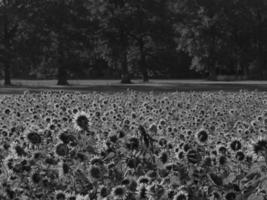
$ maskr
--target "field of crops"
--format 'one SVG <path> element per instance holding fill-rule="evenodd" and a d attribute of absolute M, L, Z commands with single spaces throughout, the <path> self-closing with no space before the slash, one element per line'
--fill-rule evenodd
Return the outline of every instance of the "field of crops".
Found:
<path fill-rule="evenodd" d="M 25 93 L 21 95 L 0 96 L 0 200 L 7 200 L 141 200 L 263 200 L 267 198 L 267 92 L 193 92 L 161 93 L 161 94 L 129 92 L 109 94 L 101 93 L 80 94 L 79 92 L 69 93 L 61 91 L 48 91 L 36 94 Z"/>

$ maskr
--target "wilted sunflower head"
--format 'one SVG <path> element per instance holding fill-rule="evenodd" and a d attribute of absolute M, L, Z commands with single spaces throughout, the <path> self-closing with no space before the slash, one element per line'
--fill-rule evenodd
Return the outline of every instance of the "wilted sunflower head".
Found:
<path fill-rule="evenodd" d="M 74 116 L 73 122 L 74 124 L 74 128 L 79 131 L 84 130 L 88 130 L 89 125 L 89 121 L 90 117 L 87 113 L 83 112 L 77 112 Z"/>

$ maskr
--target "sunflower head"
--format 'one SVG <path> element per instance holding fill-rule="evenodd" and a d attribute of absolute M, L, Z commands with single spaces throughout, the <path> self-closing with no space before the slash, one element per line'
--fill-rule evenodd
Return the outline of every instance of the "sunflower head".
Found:
<path fill-rule="evenodd" d="M 140 200 L 141 199 L 147 199 L 148 195 L 148 190 L 147 185 L 143 184 L 140 184 L 137 189 L 137 194 Z"/>
<path fill-rule="evenodd" d="M 188 200 L 188 193 L 185 191 L 181 190 L 174 196 L 173 200 Z"/>
<path fill-rule="evenodd" d="M 36 132 L 31 132 L 27 134 L 27 138 L 29 141 L 31 143 L 35 145 L 37 145 L 41 143 L 42 141 L 42 139 L 40 135 Z"/>
<path fill-rule="evenodd" d="M 242 151 L 238 151 L 235 155 L 235 158 L 239 161 L 243 161 L 245 159 L 245 155 Z"/>
<path fill-rule="evenodd" d="M 235 139 L 230 142 L 230 147 L 232 151 L 237 151 L 241 149 L 242 147 L 241 141 L 237 139 Z"/>
<path fill-rule="evenodd" d="M 149 177 L 147 176 L 140 176 L 138 180 L 138 183 L 141 184 L 149 184 L 150 180 L 151 181 Z"/>
<path fill-rule="evenodd" d="M 57 192 L 55 198 L 57 200 L 66 200 L 66 194 L 63 192 Z"/>
<path fill-rule="evenodd" d="M 164 164 L 167 163 L 167 162 L 169 158 L 169 156 L 167 152 L 163 151 L 160 155 L 159 157 L 160 161 Z"/>
<path fill-rule="evenodd" d="M 235 200 L 236 198 L 236 193 L 235 193 L 231 191 L 229 192 L 227 192 L 224 197 L 226 200 Z"/>
<path fill-rule="evenodd" d="M 89 173 L 92 178 L 96 180 L 97 180 L 101 179 L 102 175 L 102 173 L 100 167 L 96 166 L 97 165 L 92 165 L 89 170 Z"/>
<path fill-rule="evenodd" d="M 267 140 L 263 139 L 258 140 L 253 146 L 253 149 L 256 154 L 263 153 L 261 152 L 266 152 L 267 150 Z"/>
<path fill-rule="evenodd" d="M 87 113 L 83 112 L 77 112 L 74 116 L 74 121 L 73 119 L 74 124 L 74 128 L 79 131 L 84 130 L 88 130 L 89 124 L 89 120 L 90 116 Z"/>
<path fill-rule="evenodd" d="M 193 149 L 192 149 L 188 151 L 186 155 L 188 162 L 194 164 L 199 163 L 202 159 L 201 155 L 200 154 L 200 153 Z"/>
<path fill-rule="evenodd" d="M 100 186 L 98 192 L 100 198 L 102 199 L 108 196 L 109 194 L 108 188 L 104 186 Z"/>
<path fill-rule="evenodd" d="M 127 191 L 125 187 L 125 186 L 120 185 L 115 187 L 114 187 L 112 191 L 112 196 L 116 198 L 124 199 L 126 197 Z"/>
<path fill-rule="evenodd" d="M 199 131 L 198 131 L 195 136 L 196 140 L 199 144 L 205 144 L 208 140 L 209 136 L 207 131 L 203 129 Z"/>
<path fill-rule="evenodd" d="M 67 145 L 63 143 L 61 143 L 57 145 L 56 148 L 56 154 L 60 156 L 65 156 L 69 153 L 69 149 Z"/>

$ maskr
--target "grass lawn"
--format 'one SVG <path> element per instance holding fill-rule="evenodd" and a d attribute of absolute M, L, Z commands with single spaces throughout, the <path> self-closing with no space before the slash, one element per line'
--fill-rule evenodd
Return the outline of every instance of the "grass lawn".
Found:
<path fill-rule="evenodd" d="M 12 80 L 12 86 L 6 87 L 1 83 L 0 90 L 0 94 L 20 94 L 27 89 L 33 92 L 37 92 L 42 90 L 49 89 L 77 90 L 83 92 L 83 93 L 95 91 L 100 92 L 115 92 L 124 91 L 128 89 L 140 91 L 170 92 L 181 91 L 216 91 L 220 90 L 227 91 L 232 91 L 247 90 L 251 91 L 255 90 L 262 91 L 267 91 L 267 81 L 218 81 L 192 80 L 151 80 L 147 83 L 144 83 L 140 80 L 133 80 L 133 84 L 120 84 L 119 80 L 69 80 L 69 86 L 56 86 L 57 80 Z"/>

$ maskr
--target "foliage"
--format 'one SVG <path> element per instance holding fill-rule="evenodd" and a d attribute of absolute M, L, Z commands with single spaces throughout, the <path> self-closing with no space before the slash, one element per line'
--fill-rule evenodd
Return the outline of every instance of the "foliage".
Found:
<path fill-rule="evenodd" d="M 265 25 L 266 21 L 266 2 L 263 0 L 253 2 L 249 1 L 220 1 L 222 0 L 208 1 L 203 0 L 199 1 L 177 1 L 175 9 L 176 15 L 180 17 L 182 22 L 176 24 L 176 29 L 178 33 L 178 49 L 186 50 L 192 57 L 192 68 L 198 71 L 203 71 L 208 73 L 211 79 L 215 79 L 216 74 L 222 73 L 241 74 L 248 75 L 248 68 L 249 64 L 257 60 L 257 65 L 261 70 L 265 71 L 265 60 L 262 56 L 266 50 L 266 42 L 261 35 L 265 32 L 266 33 Z"/>
<path fill-rule="evenodd" d="M 266 65 L 267 41 L 265 36 L 267 32 L 266 7 L 266 0 L 251 1 L 247 0 L 231 0 L 227 1 L 219 0 L 210 1 L 204 0 L 181 0 L 177 1 L 171 0 L 111 0 L 107 1 L 101 0 L 76 1 L 64 0 L 38 0 L 34 1 L 26 0 L 19 1 L 13 0 L 1 0 L 0 5 L 0 61 L 4 74 L 6 83 L 10 83 L 10 76 L 45 74 L 52 76 L 58 75 L 59 83 L 67 83 L 67 79 L 73 76 L 91 76 L 89 73 L 103 75 L 107 70 L 111 77 L 120 74 L 123 82 L 130 82 L 131 77 L 142 77 L 144 81 L 148 81 L 150 77 L 160 74 L 166 77 L 177 77 L 187 69 L 188 74 L 194 75 L 190 70 L 197 72 L 211 79 L 216 79 L 217 75 L 222 74 L 241 76 L 248 78 L 263 78 L 267 74 Z M 191 58 L 191 66 L 187 61 Z"/>

